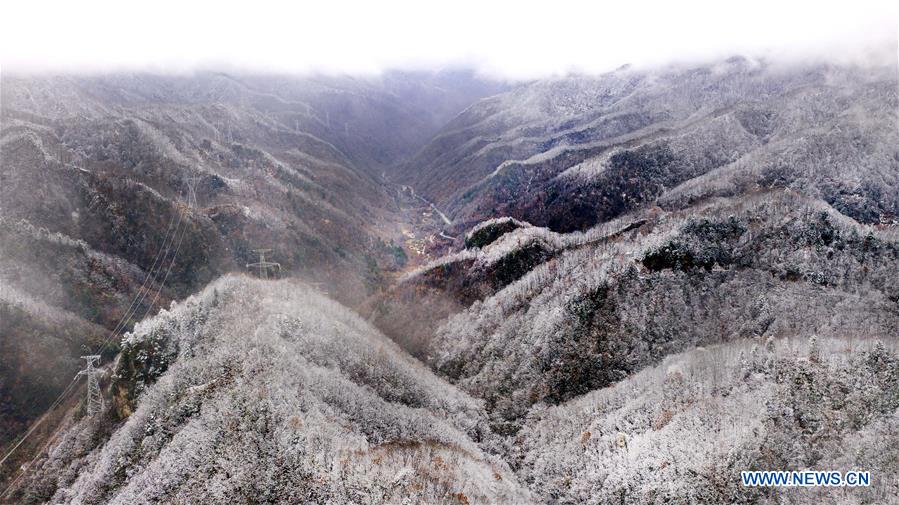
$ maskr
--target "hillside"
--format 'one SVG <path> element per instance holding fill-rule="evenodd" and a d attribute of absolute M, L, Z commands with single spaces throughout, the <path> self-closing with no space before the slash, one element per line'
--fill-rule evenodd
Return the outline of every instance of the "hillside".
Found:
<path fill-rule="evenodd" d="M 111 401 L 101 415 L 88 418 L 76 410 L 68 418 L 45 456 L 36 461 L 8 498 L 18 503 L 335 503 L 607 503 L 723 503 L 877 503 L 894 495 L 897 475 L 895 438 L 899 360 L 895 350 L 866 338 L 849 347 L 844 338 L 769 339 L 763 346 L 744 340 L 675 355 L 612 386 L 555 406 L 536 405 L 512 445 L 491 432 L 483 404 L 440 379 L 353 313 L 299 282 L 254 280 L 230 275 L 140 325 L 125 338 L 121 357 L 107 369 L 103 382 Z M 737 473 L 744 468 L 799 469 L 808 467 L 865 468 L 875 473 L 874 486 L 838 495 L 821 491 L 759 491 L 738 487 Z"/>
<path fill-rule="evenodd" d="M 897 71 L 895 66 L 873 68 L 816 64 L 786 66 L 737 57 L 701 66 L 676 66 L 648 71 L 625 68 L 597 77 L 581 76 L 541 80 L 478 102 L 450 123 L 404 167 L 404 180 L 446 210 L 462 228 L 489 218 L 510 216 L 558 231 L 580 230 L 657 202 L 668 208 L 681 208 L 711 196 L 728 196 L 766 188 L 788 188 L 825 201 L 847 215 L 865 223 L 896 223 L 899 207 L 895 189 L 899 182 L 899 155 L 896 150 Z"/>
<path fill-rule="evenodd" d="M 542 402 L 555 404 L 613 384 L 671 354 L 691 348 L 745 338 L 781 338 L 817 334 L 825 338 L 892 339 L 899 333 L 899 285 L 894 274 L 899 268 L 899 244 L 894 233 L 883 233 L 846 218 L 825 204 L 792 193 L 766 192 L 737 199 L 718 199 L 685 211 L 649 210 L 606 223 L 582 233 L 561 234 L 520 223 L 485 243 L 476 240 L 487 229 L 481 226 L 468 235 L 470 242 L 483 244 L 447 256 L 412 273 L 374 309 L 374 321 L 390 335 L 466 391 L 486 400 L 494 430 L 506 434 L 516 433 L 532 405 Z M 497 230 L 504 220 L 487 225 Z M 431 315 L 421 319 L 422 307 Z"/>
<path fill-rule="evenodd" d="M 518 437 L 520 478 L 539 493 L 539 503 L 662 503 L 683 504 L 706 503 L 801 503 L 834 504 L 892 503 L 899 492 L 899 427 L 897 385 L 899 370 L 896 349 L 869 341 L 857 341 L 849 348 L 845 339 L 773 339 L 763 346 L 744 342 L 695 350 L 666 359 L 660 366 L 642 372 L 630 379 L 562 405 L 536 410 Z M 814 488 L 773 489 L 741 487 L 739 473 L 745 470 L 809 469 L 864 468 L 872 472 L 872 486 L 852 489 Z"/>
<path fill-rule="evenodd" d="M 0 273 L 3 347 L 0 383 L 0 441 L 12 440 L 46 407 L 79 365 L 77 356 L 96 349 L 122 320 L 124 330 L 174 300 L 191 294 L 224 273 L 244 270 L 245 264 L 258 260 L 255 249 L 270 248 L 269 259 L 280 263 L 282 274 L 320 282 L 339 299 L 354 305 L 384 286 L 385 278 L 403 265 L 401 221 L 393 190 L 381 177 L 383 167 L 415 150 L 452 115 L 500 85 L 482 81 L 465 72 L 422 74 L 393 72 L 369 80 L 344 77 L 237 76 L 220 73 L 185 75 L 119 74 L 92 76 L 3 76 L 0 99 Z M 79 320 L 74 326 L 57 324 L 32 311 L 31 298 Z M 195 202 L 188 187 L 191 179 L 197 180 Z M 115 349 L 107 348 L 105 358 L 113 358 Z"/>
<path fill-rule="evenodd" d="M 122 353 L 105 378 L 114 400 L 102 416 L 73 418 L 50 452 L 19 489 L 19 502 L 138 503 L 380 502 L 399 503 L 409 499 L 430 503 L 525 502 L 530 500 L 504 462 L 484 452 L 475 441 L 489 447 L 491 438 L 481 403 L 449 386 L 347 309 L 295 281 L 261 281 L 233 275 L 217 281 L 199 293 L 141 324 L 124 340 Z M 113 424 L 126 414 L 123 424 Z"/>
<path fill-rule="evenodd" d="M 0 81 L 0 456 L 15 448 L 0 466 L 0 503 L 172 503 L 719 504 L 881 504 L 899 495 L 899 232 L 899 77 L 896 66 L 774 62 L 736 57 L 716 62 L 554 77 L 510 84 L 484 80 L 472 71 L 390 72 L 368 77 L 249 75 L 219 73 L 8 76 Z M 747 489 L 738 480 L 742 470 L 870 470 L 872 486 L 853 489 Z M 100 412 L 89 416 L 80 355 L 101 354 Z M 247 272 L 260 247 L 277 268 Z"/>

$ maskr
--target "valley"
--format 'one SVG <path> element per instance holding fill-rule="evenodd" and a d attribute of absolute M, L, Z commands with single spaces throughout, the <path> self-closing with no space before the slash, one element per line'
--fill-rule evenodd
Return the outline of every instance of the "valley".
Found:
<path fill-rule="evenodd" d="M 813 63 L 781 64 L 735 56 L 721 61 L 514 82 L 493 81 L 469 71 L 389 72 L 375 77 L 247 75 L 221 73 L 3 77 L 0 96 L 0 450 L 11 457 L 0 467 L 1 503 L 35 503 L 886 503 L 899 493 L 899 110 L 897 67 Z M 836 494 L 823 489 L 747 489 L 738 484 L 740 470 L 868 469 L 876 476 L 872 486 Z M 101 355 L 102 412 L 87 416 L 83 378 L 71 385 L 87 354 Z M 262 280 L 246 268 L 266 248 L 281 273 Z"/>

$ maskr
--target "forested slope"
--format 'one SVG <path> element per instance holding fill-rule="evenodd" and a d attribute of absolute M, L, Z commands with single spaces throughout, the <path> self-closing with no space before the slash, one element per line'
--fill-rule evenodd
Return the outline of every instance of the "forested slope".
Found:
<path fill-rule="evenodd" d="M 442 381 L 352 312 L 301 283 L 290 281 L 259 281 L 238 275 L 218 280 L 199 293 L 141 324 L 124 341 L 122 353 L 102 380 L 112 399 L 100 416 L 71 418 L 47 456 L 31 469 L 15 495 L 17 502 L 86 503 L 259 503 L 332 502 L 523 503 L 532 500 L 505 463 L 481 448 L 496 445 L 481 403 Z"/>
<path fill-rule="evenodd" d="M 897 92 L 897 66 L 873 67 L 820 64 L 780 64 L 737 57 L 710 64 L 643 70 L 625 68 L 599 76 L 579 76 L 540 80 L 474 104 L 451 122 L 404 167 L 406 180 L 447 210 L 461 227 L 489 218 L 511 216 L 558 231 L 580 230 L 658 201 L 669 207 L 682 207 L 709 196 L 725 196 L 765 188 L 787 188 L 827 202 L 845 214 L 864 223 L 895 223 L 899 210 L 895 188 L 899 183 L 899 139 L 896 126 Z"/>

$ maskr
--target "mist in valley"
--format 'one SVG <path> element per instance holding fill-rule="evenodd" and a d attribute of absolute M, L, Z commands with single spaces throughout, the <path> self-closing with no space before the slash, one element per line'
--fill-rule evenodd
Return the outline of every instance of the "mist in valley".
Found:
<path fill-rule="evenodd" d="M 59 6 L 37 39 L 28 30 L 37 14 L 31 5 L 4 7 L 16 22 L 0 38 L 0 503 L 709 503 L 894 503 L 899 493 L 899 71 L 894 8 L 878 1 L 851 6 L 761 6 L 741 13 L 701 2 L 642 14 L 627 6 L 589 7 L 572 3 L 553 9 L 464 5 L 444 10 L 397 2 L 382 6 L 282 6 L 278 16 L 255 8 Z M 870 471 L 871 485 L 856 487 L 745 486 L 741 471 Z M 147 34 L 150 26 L 168 26 L 170 38 Z"/>

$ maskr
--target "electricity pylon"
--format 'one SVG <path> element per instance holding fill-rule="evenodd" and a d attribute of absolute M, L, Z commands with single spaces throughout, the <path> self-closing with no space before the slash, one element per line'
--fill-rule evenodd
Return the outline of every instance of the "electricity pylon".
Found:
<path fill-rule="evenodd" d="M 196 187 L 201 178 L 199 177 L 188 177 L 186 181 L 188 192 L 188 205 L 192 208 L 197 208 Z"/>
<path fill-rule="evenodd" d="M 270 262 L 266 261 L 265 256 L 266 253 L 271 252 L 271 249 L 258 249 L 254 250 L 259 256 L 259 262 L 251 263 L 246 264 L 246 268 L 258 268 L 260 277 L 267 279 L 269 269 L 277 268 L 280 273 L 281 269 L 281 265 L 276 262 Z"/>
<path fill-rule="evenodd" d="M 95 367 L 101 357 L 100 355 L 89 355 L 81 357 L 87 361 L 86 368 L 78 373 L 87 376 L 87 415 L 91 417 L 102 410 L 102 398 L 100 390 L 98 375 L 100 374 L 100 370 Z"/>
<path fill-rule="evenodd" d="M 325 290 L 322 286 L 323 286 L 323 283 L 319 282 L 306 282 L 311 285 L 320 293 L 324 295 L 329 295 L 329 292 Z"/>

